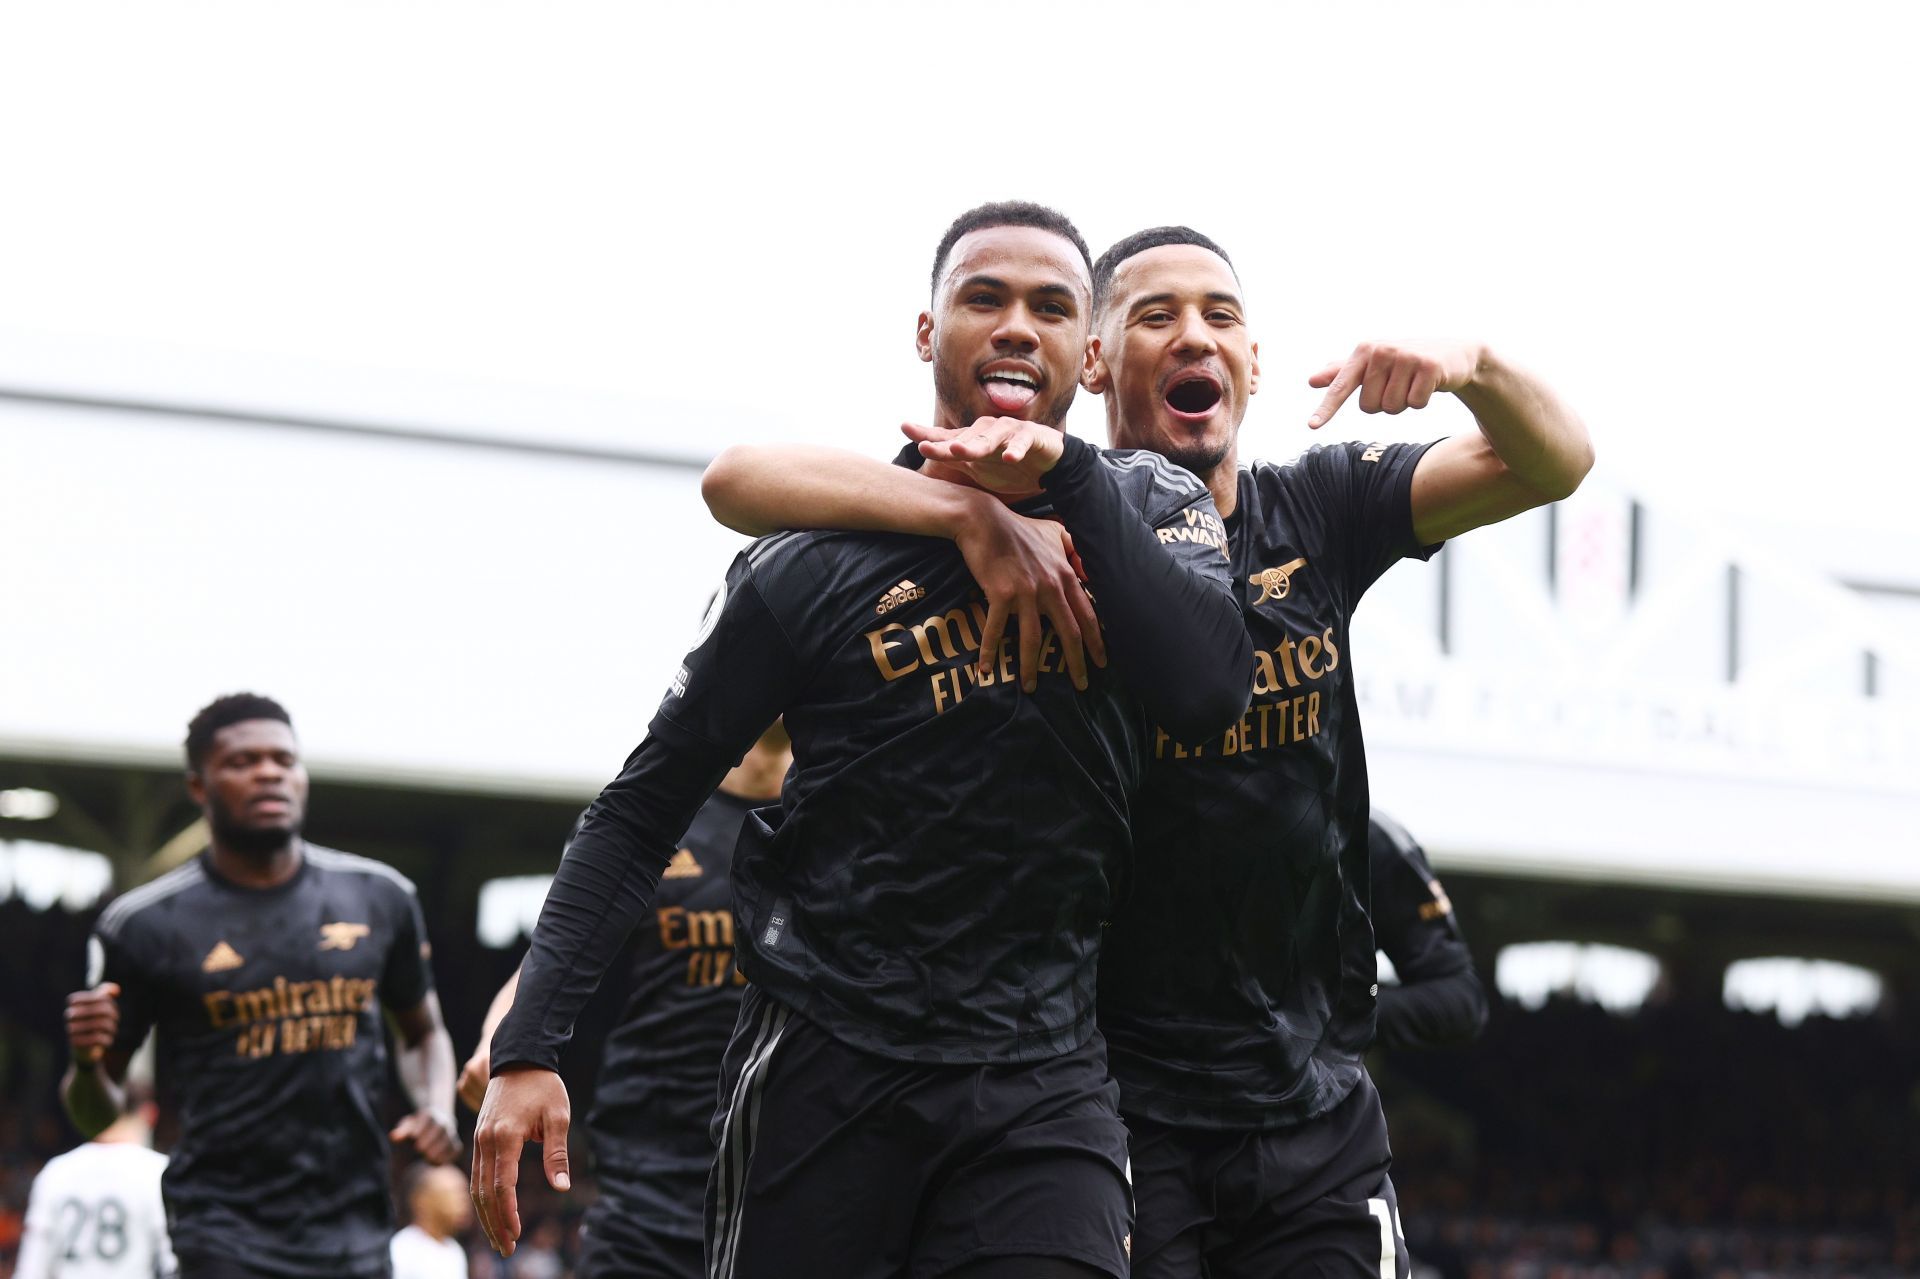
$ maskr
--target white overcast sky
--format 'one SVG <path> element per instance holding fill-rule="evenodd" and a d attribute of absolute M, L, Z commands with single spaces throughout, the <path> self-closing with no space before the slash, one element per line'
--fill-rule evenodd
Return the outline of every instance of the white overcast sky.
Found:
<path fill-rule="evenodd" d="M 1282 458 L 1305 444 L 1306 373 L 1366 336 L 1482 336 L 1543 372 L 1589 417 L 1606 465 L 1639 490 L 1724 517 L 1827 528 L 1837 542 L 1911 541 L 1915 308 L 1920 266 L 1914 151 L 1920 9 L 1907 5 L 1496 4 L 824 6 L 329 3 L 67 3 L 7 6 L 0 30 L 0 383 L 121 391 L 704 452 L 760 433 L 890 450 L 898 420 L 926 414 L 931 382 L 909 345 L 934 242 L 950 216 L 978 200 L 1015 196 L 1057 203 L 1099 247 L 1145 224 L 1183 220 L 1222 240 L 1240 264 L 1267 373 L 1243 452 Z M 1461 421 L 1434 409 L 1423 422 L 1335 421 L 1350 434 L 1440 435 Z M 1075 428 L 1098 433 L 1097 405 L 1082 403 Z"/>

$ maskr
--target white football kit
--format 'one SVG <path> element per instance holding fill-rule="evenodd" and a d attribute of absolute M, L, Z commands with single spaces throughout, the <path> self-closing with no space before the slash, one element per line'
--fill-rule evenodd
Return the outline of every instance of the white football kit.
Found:
<path fill-rule="evenodd" d="M 173 1279 L 178 1266 L 170 1245 L 161 1193 L 161 1176 L 168 1163 L 166 1156 L 146 1147 L 128 1142 L 89 1143 L 48 1161 L 32 1185 L 15 1275 L 16 1279 Z"/>

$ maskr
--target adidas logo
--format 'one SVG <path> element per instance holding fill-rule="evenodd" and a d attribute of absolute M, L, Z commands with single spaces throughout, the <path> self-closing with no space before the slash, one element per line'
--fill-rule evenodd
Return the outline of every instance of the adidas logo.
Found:
<path fill-rule="evenodd" d="M 876 607 L 876 615 L 882 615 L 902 605 L 924 598 L 928 592 L 909 580 L 903 580 L 897 585 L 889 589 L 880 599 Z"/>
<path fill-rule="evenodd" d="M 680 849 L 674 855 L 662 875 L 662 879 L 694 878 L 702 876 L 704 872 L 689 849 Z"/>
<path fill-rule="evenodd" d="M 243 957 L 224 940 L 220 940 L 212 949 L 202 962 L 203 972 L 212 973 L 227 971 L 241 967 L 244 963 Z"/>

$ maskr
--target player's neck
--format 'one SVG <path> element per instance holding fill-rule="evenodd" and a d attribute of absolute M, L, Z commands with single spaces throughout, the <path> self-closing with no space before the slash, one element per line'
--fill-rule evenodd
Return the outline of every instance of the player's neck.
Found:
<path fill-rule="evenodd" d="M 216 837 L 210 846 L 210 859 L 215 870 L 225 879 L 247 888 L 271 888 L 286 882 L 297 874 L 302 864 L 301 840 L 295 835 L 284 845 L 276 849 L 260 853 L 238 851 L 225 845 Z"/>
<path fill-rule="evenodd" d="M 1200 477 L 1207 486 L 1223 519 L 1231 516 L 1236 508 L 1238 487 L 1237 438 L 1220 462 L 1207 475 Z"/>

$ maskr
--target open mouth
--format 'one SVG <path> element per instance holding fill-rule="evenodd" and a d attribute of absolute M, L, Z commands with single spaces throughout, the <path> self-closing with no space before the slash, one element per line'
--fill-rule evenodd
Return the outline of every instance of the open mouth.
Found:
<path fill-rule="evenodd" d="M 1037 397 L 1040 381 L 1037 373 L 1023 366 L 1005 363 L 988 366 L 977 379 L 997 411 L 1010 416 L 1021 416 Z"/>
<path fill-rule="evenodd" d="M 1164 397 L 1167 406 L 1180 416 L 1198 418 L 1208 416 L 1221 402 L 1223 393 L 1219 382 L 1211 376 L 1203 373 L 1194 373 L 1182 377 L 1169 387 Z"/>

